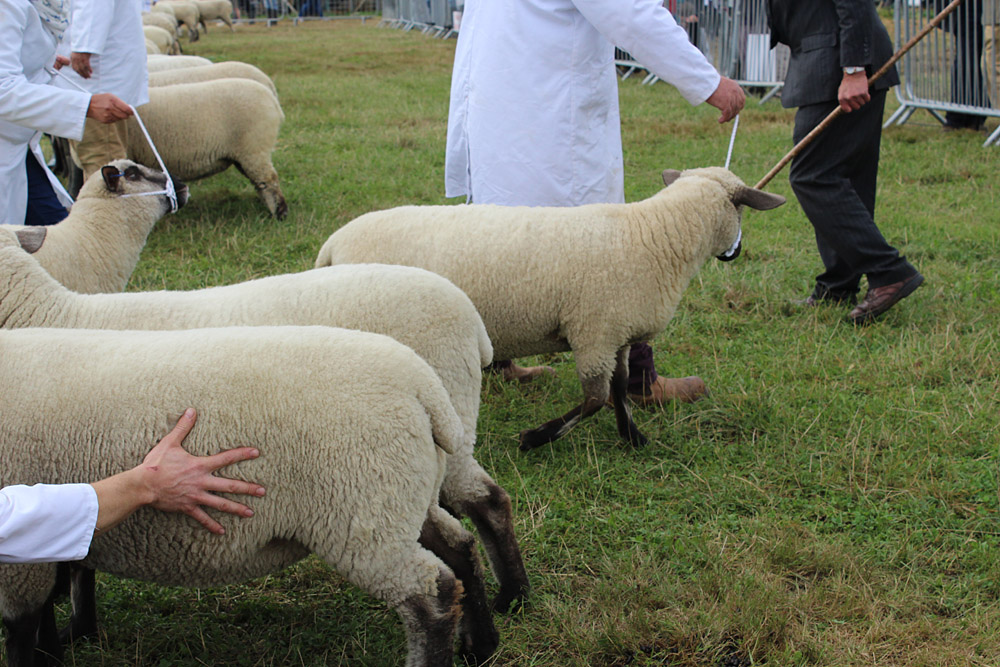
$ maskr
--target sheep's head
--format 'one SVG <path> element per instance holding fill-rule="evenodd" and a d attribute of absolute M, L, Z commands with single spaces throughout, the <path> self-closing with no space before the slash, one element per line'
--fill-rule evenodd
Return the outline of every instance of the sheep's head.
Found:
<path fill-rule="evenodd" d="M 668 187 L 677 181 L 689 178 L 702 178 L 711 180 L 721 185 L 736 213 L 736 224 L 735 239 L 730 237 L 731 246 L 716 257 L 722 261 L 731 261 L 740 255 L 742 234 L 740 222 L 743 205 L 757 210 L 769 210 L 784 204 L 786 199 L 779 195 L 769 193 L 745 185 L 741 179 L 727 169 L 720 167 L 709 167 L 686 170 L 682 172 L 669 169 L 662 172 L 663 183 Z"/>
<path fill-rule="evenodd" d="M 89 178 L 79 193 L 78 201 L 101 199 L 119 199 L 127 197 L 138 197 L 130 201 L 142 201 L 149 200 L 150 204 L 156 206 L 156 214 L 158 218 L 172 210 L 170 198 L 165 194 L 168 178 L 163 172 L 136 163 L 126 159 L 116 160 L 101 168 L 100 173 L 101 178 Z M 188 187 L 182 183 L 174 181 L 174 190 L 176 194 L 178 207 L 182 206 L 188 201 Z"/>

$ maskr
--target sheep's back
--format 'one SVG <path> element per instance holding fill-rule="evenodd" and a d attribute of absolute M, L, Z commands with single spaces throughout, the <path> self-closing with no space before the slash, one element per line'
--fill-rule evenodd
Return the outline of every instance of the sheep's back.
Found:
<path fill-rule="evenodd" d="M 269 489 L 266 498 L 249 500 L 257 515 L 249 521 L 218 514 L 227 531 L 225 538 L 211 535 L 187 516 L 143 510 L 94 542 L 87 564 L 114 573 L 173 584 L 206 585 L 255 577 L 318 548 L 328 556 L 342 547 L 350 524 L 354 540 L 366 532 L 382 532 L 386 539 L 415 540 L 424 516 L 436 496 L 444 466 L 443 454 L 433 441 L 432 428 L 442 437 L 437 421 L 445 420 L 445 438 L 462 433 L 454 414 L 439 414 L 448 400 L 435 375 L 412 351 L 384 336 L 319 327 L 290 327 L 161 332 L 106 332 L 38 329 L 0 332 L 0 451 L 3 462 L 0 484 L 89 482 L 136 466 L 188 405 L 199 409 L 198 423 L 183 445 L 193 454 L 205 455 L 236 446 L 257 446 L 262 457 L 226 468 L 225 476 L 256 481 Z"/>
<path fill-rule="evenodd" d="M 194 180 L 220 172 L 245 155 L 272 151 L 284 116 L 275 96 L 262 84 L 246 79 L 228 78 L 209 81 L 149 88 L 150 102 L 140 108 L 139 113 L 171 176 L 184 180 Z M 129 118 L 128 158 L 151 167 L 158 167 L 153 153 L 134 118 Z"/>

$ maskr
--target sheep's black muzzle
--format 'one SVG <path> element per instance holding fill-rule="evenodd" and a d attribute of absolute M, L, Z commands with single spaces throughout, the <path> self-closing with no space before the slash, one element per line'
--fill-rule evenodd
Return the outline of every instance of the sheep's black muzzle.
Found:
<path fill-rule="evenodd" d="M 735 248 L 728 251 L 716 257 L 720 261 L 726 262 L 731 261 L 739 257 L 742 248 L 742 244 L 738 243 Z"/>

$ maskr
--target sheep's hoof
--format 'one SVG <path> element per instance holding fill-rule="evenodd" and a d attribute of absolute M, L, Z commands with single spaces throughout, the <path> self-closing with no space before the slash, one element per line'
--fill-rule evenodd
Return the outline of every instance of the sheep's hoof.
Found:
<path fill-rule="evenodd" d="M 525 604 L 528 594 L 528 588 L 517 587 L 515 590 L 507 591 L 501 590 L 492 602 L 491 608 L 493 613 L 500 614 L 506 614 L 511 611 L 519 608 Z"/>
<path fill-rule="evenodd" d="M 553 438 L 549 436 L 546 430 L 542 429 L 530 429 L 521 432 L 519 437 L 520 441 L 519 449 L 522 451 L 529 451 L 551 442 Z"/>
<path fill-rule="evenodd" d="M 649 439 L 636 429 L 632 429 L 625 438 L 629 445 L 637 449 L 648 444 Z"/>

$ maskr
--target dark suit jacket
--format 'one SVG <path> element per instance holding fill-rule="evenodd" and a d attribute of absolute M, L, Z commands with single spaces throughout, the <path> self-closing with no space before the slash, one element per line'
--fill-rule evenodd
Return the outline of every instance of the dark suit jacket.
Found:
<path fill-rule="evenodd" d="M 865 66 L 869 77 L 894 54 L 891 40 L 877 13 L 874 0 L 767 0 L 767 9 L 773 46 L 780 42 L 790 46 L 791 58 L 781 95 L 782 105 L 787 108 L 837 100 L 838 90 L 843 75 L 842 68 L 849 66 Z M 900 83 L 894 67 L 874 84 L 873 90 L 881 90 Z"/>

